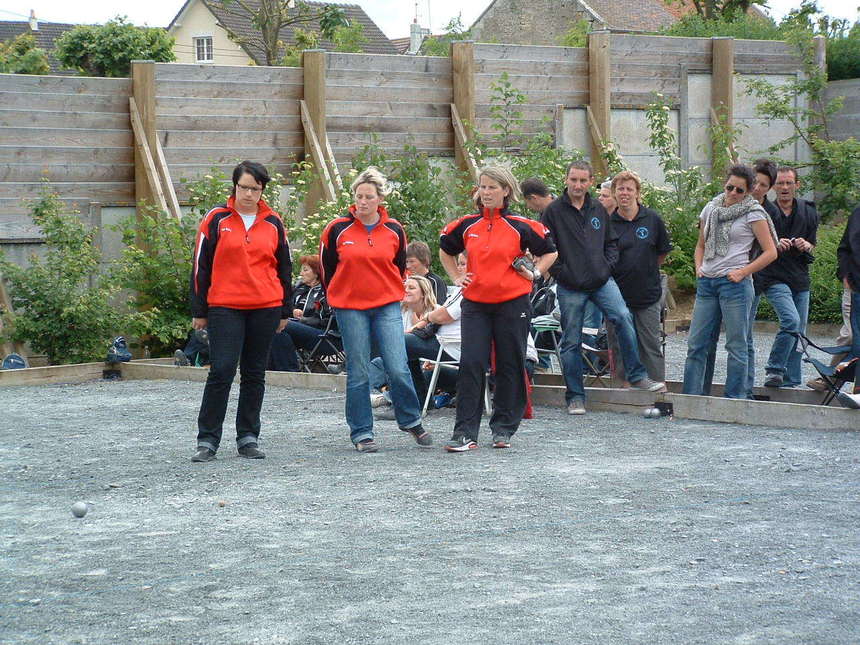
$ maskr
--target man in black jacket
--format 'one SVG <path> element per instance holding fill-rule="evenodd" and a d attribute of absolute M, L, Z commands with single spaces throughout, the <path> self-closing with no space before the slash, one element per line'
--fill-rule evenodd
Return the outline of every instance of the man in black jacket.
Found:
<path fill-rule="evenodd" d="M 776 208 L 769 211 L 777 234 L 779 254 L 777 260 L 753 275 L 756 297 L 752 307 L 754 313 L 761 295 L 766 296 L 779 318 L 780 328 L 774 340 L 766 366 L 765 387 L 789 386 L 794 387 L 802 383 L 800 354 L 796 352 L 797 338 L 794 334 L 798 332 L 805 333 L 809 307 L 810 287 L 809 266 L 814 259 L 812 252 L 816 243 L 819 217 L 812 203 L 796 197 L 799 184 L 796 169 L 787 166 L 778 168 L 774 188 L 777 194 Z"/>
<path fill-rule="evenodd" d="M 628 379 L 635 388 L 656 391 L 663 389 L 666 385 L 649 380 L 639 357 L 633 319 L 611 274 L 618 257 L 617 240 L 613 234 L 609 217 L 602 205 L 588 193 L 593 181 L 593 169 L 587 161 L 576 161 L 567 168 L 566 191 L 544 210 L 540 220 L 550 231 L 558 251 L 558 258 L 549 271 L 557 282 L 557 295 L 561 313 L 562 330 L 561 357 L 566 386 L 566 399 L 569 414 L 585 414 L 582 371 L 581 341 L 584 310 L 587 302 L 593 301 L 615 326 Z"/>
<path fill-rule="evenodd" d="M 851 290 L 851 306 L 850 319 L 852 335 L 852 343 L 849 358 L 860 358 L 860 205 L 858 205 L 851 214 L 837 251 L 838 268 L 837 273 L 845 288 Z M 860 366 L 856 369 L 853 393 L 840 393 L 838 398 L 843 405 L 860 410 Z"/>

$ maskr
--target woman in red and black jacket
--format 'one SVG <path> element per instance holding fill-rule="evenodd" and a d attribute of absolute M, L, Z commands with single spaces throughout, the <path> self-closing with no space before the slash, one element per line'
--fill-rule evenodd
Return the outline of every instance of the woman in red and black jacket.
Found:
<path fill-rule="evenodd" d="M 401 430 L 410 434 L 422 448 L 432 445 L 431 436 L 421 426 L 421 410 L 408 367 L 400 305 L 403 296 L 406 265 L 406 235 L 400 223 L 390 217 L 382 203 L 389 190 L 386 178 L 372 166 L 359 174 L 351 186 L 355 201 L 347 214 L 328 223 L 321 236 L 320 256 L 328 301 L 335 314 L 347 360 L 346 418 L 352 443 L 359 452 L 374 452 L 379 449 L 374 439 L 369 376 L 372 342 L 382 359 L 389 381 L 397 423 Z"/>
<path fill-rule="evenodd" d="M 462 347 L 457 384 L 456 420 L 452 439 L 444 446 L 448 452 L 463 452 L 476 449 L 482 410 L 485 373 L 490 361 L 491 344 L 495 351 L 495 383 L 494 408 L 490 423 L 494 448 L 507 448 L 522 419 L 526 404 L 525 364 L 526 342 L 531 320 L 530 296 L 533 281 L 540 273 L 545 275 L 558 254 L 547 229 L 540 223 L 507 211 L 510 200 L 520 200 L 518 183 L 509 170 L 501 167 L 486 167 L 481 170 L 475 200 L 479 212 L 451 222 L 443 229 L 440 241 L 440 259 L 452 281 L 463 288 L 461 324 Z M 538 259 L 533 269 L 523 268 L 519 260 L 527 250 Z M 466 275 L 457 271 L 456 256 L 465 251 L 467 255 Z"/>
<path fill-rule="evenodd" d="M 240 457 L 262 459 L 265 455 L 258 447 L 260 428 L 260 413 L 265 387 L 265 372 L 270 347 L 274 333 L 283 329 L 290 315 L 291 277 L 291 261 L 286 229 L 280 217 L 260 197 L 270 178 L 265 167 L 258 163 L 243 160 L 234 170 L 232 177 L 233 189 L 226 205 L 215 207 L 202 219 L 196 240 L 191 281 L 192 322 L 195 329 L 208 328 L 211 364 L 198 417 L 197 451 L 191 461 L 204 462 L 214 459 L 220 443 L 230 389 L 238 365 L 241 373 L 240 390 L 236 420 L 237 447 Z"/>

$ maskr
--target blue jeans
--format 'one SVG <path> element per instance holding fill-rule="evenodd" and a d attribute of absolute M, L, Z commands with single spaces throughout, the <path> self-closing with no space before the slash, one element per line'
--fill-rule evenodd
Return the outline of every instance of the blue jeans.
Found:
<path fill-rule="evenodd" d="M 764 293 L 776 312 L 780 323 L 780 327 L 773 343 L 766 367 L 766 372 L 782 374 L 784 386 L 796 386 L 801 384 L 802 380 L 800 352 L 795 351 L 797 344 L 796 332 L 805 333 L 807 324 L 810 291 L 794 291 L 785 283 L 776 283 L 767 288 Z"/>
<path fill-rule="evenodd" d="M 281 333 L 275 335 L 271 348 L 269 365 L 271 370 L 297 372 L 301 369 L 296 351 L 297 347 L 311 351 L 318 341 L 324 330 L 291 319 Z"/>
<path fill-rule="evenodd" d="M 705 395 L 705 383 L 709 353 L 714 339 L 719 333 L 719 327 L 721 320 L 725 325 L 727 358 L 727 372 L 724 396 L 731 398 L 747 398 L 748 332 L 750 312 L 754 295 L 752 280 L 748 278 L 738 283 L 733 283 L 727 277 L 698 279 L 695 305 L 688 340 L 688 349 L 684 372 L 683 394 Z"/>
<path fill-rule="evenodd" d="M 373 417 L 370 402 L 370 383 L 371 341 L 378 349 L 389 381 L 397 423 L 400 428 L 411 428 L 421 424 L 420 407 L 408 368 L 402 319 L 399 301 L 367 310 L 345 309 L 335 309 L 347 361 L 346 419 L 350 429 L 350 437 L 353 443 L 373 438 Z"/>
<path fill-rule="evenodd" d="M 593 302 L 615 327 L 619 343 L 621 356 L 629 381 L 635 383 L 646 377 L 646 371 L 639 358 L 637 340 L 633 319 L 614 280 L 610 278 L 603 286 L 592 292 L 571 290 L 558 283 L 557 294 L 561 315 L 562 333 L 560 351 L 563 372 L 566 385 L 566 400 L 569 404 L 575 397 L 584 397 L 581 345 L 583 321 L 587 303 Z"/>

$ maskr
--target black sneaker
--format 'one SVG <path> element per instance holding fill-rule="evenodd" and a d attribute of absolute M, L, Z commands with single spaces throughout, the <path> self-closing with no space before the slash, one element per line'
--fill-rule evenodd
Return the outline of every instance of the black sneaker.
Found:
<path fill-rule="evenodd" d="M 444 449 L 449 452 L 465 452 L 478 449 L 478 445 L 475 441 L 459 435 L 455 435 L 444 445 Z"/>
<path fill-rule="evenodd" d="M 195 455 L 191 459 L 192 462 L 206 462 L 211 461 L 216 459 L 216 453 L 212 450 L 206 447 L 202 446 L 197 449 Z"/>
<path fill-rule="evenodd" d="M 493 442 L 492 447 L 498 449 L 511 448 L 511 441 L 509 436 L 499 434 L 497 435 L 493 435 Z"/>
<path fill-rule="evenodd" d="M 378 446 L 373 439 L 365 439 L 355 444 L 355 449 L 359 452 L 372 453 L 378 451 Z"/>
<path fill-rule="evenodd" d="M 249 459 L 265 459 L 265 453 L 258 449 L 257 444 L 247 444 L 237 449 L 239 456 Z"/>
<path fill-rule="evenodd" d="M 777 372 L 768 372 L 765 379 L 764 384 L 765 387 L 778 387 L 782 386 L 783 382 L 783 378 L 781 374 Z"/>
<path fill-rule="evenodd" d="M 427 432 L 420 424 L 411 428 L 400 428 L 400 430 L 411 435 L 415 440 L 419 447 L 428 448 L 432 446 L 432 438 L 429 432 Z"/>

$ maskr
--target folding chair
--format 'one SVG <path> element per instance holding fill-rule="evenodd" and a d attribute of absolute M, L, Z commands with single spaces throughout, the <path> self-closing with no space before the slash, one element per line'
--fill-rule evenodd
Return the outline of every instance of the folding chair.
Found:
<path fill-rule="evenodd" d="M 431 376 L 422 410 L 422 416 L 426 415 L 431 400 L 434 395 L 438 379 L 441 366 L 450 366 L 459 367 L 459 361 L 453 360 L 446 361 L 442 360 L 442 355 L 444 351 L 444 347 L 441 342 L 435 359 L 421 357 L 419 361 L 423 363 L 428 363 L 433 365 Z M 485 414 L 490 415 L 492 408 L 489 387 L 489 379 L 485 378 L 484 399 Z"/>
<path fill-rule="evenodd" d="M 602 387 L 611 387 L 611 381 L 614 365 L 612 351 L 607 347 L 594 347 L 582 341 L 580 345 L 583 364 L 587 367 L 591 374 Z M 599 342 L 601 335 L 601 329 L 582 327 L 582 334 L 594 336 Z M 608 385 L 604 380 L 605 376 L 611 380 Z M 601 364 L 596 359 L 603 359 Z M 598 341 L 594 345 L 601 345 Z"/>
<path fill-rule="evenodd" d="M 326 326 L 318 335 L 318 340 L 310 351 L 299 349 L 297 353 L 299 357 L 301 370 L 310 373 L 314 371 L 314 367 L 325 373 L 341 373 L 346 363 L 346 356 L 342 349 L 341 335 L 337 328 L 335 316 L 331 315 L 328 319 Z"/>
<path fill-rule="evenodd" d="M 826 393 L 821 405 L 828 405 L 838 396 L 843 385 L 847 382 L 854 382 L 859 359 L 853 358 L 842 362 L 835 366 L 826 365 L 810 355 L 809 348 L 813 347 L 831 356 L 845 353 L 845 346 L 836 346 L 820 347 L 800 332 L 792 333 L 798 340 L 798 349 L 803 355 L 803 361 L 812 365 L 819 374 L 827 389 Z"/>
<path fill-rule="evenodd" d="M 543 354 L 555 355 L 560 366 L 561 364 L 560 350 L 558 341 L 561 330 L 560 323 L 553 315 L 541 315 L 533 318 L 531 322 L 531 330 L 535 339 L 539 333 L 548 333 L 552 340 L 552 348 L 545 348 L 535 347 L 539 357 Z"/>

